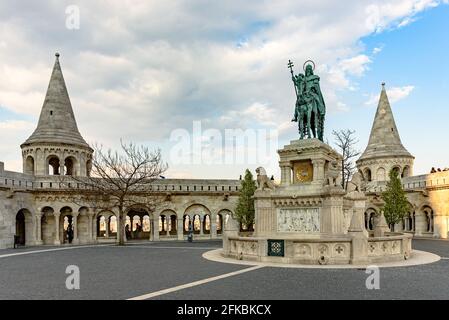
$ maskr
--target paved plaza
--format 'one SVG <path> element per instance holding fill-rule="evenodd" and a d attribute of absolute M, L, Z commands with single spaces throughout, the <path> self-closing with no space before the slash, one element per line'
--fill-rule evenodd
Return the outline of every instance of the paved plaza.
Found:
<path fill-rule="evenodd" d="M 0 299 L 122 299 L 141 298 L 164 299 L 422 299 L 449 299 L 449 241 L 441 240 L 413 240 L 414 249 L 431 252 L 441 256 L 441 260 L 431 264 L 408 267 L 380 268 L 380 290 L 366 290 L 365 282 L 368 276 L 363 269 L 312 269 L 269 267 L 256 267 L 208 261 L 202 257 L 203 253 L 221 247 L 221 241 L 171 242 L 148 242 L 134 243 L 123 247 L 113 246 L 57 247 L 38 247 L 3 250 L 0 256 Z M 66 268 L 70 265 L 78 266 L 80 271 L 80 290 L 70 290 L 66 289 Z"/>

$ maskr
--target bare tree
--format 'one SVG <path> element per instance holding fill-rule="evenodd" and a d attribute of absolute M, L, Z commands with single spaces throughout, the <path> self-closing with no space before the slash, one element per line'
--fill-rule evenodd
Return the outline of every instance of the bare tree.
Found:
<path fill-rule="evenodd" d="M 84 196 L 73 201 L 79 201 L 91 203 L 91 206 L 96 209 L 114 209 L 118 210 L 119 216 L 117 223 L 117 237 L 119 245 L 124 245 L 125 233 L 126 210 L 133 207 L 142 207 L 152 211 L 157 204 L 164 200 L 162 197 L 152 190 L 151 184 L 163 174 L 167 168 L 167 164 L 162 161 L 160 150 L 150 151 L 146 146 L 138 146 L 132 143 L 125 144 L 121 140 L 121 148 L 120 152 L 109 149 L 105 152 L 101 145 L 93 145 L 94 150 L 91 170 L 87 177 L 82 177 L 76 176 L 63 178 L 66 183 L 74 179 L 84 191 Z"/>
<path fill-rule="evenodd" d="M 348 184 L 354 172 L 356 167 L 354 163 L 353 159 L 359 155 L 360 155 L 360 151 L 356 150 L 355 146 L 359 141 L 354 137 L 355 131 L 348 129 L 344 130 L 334 131 L 332 133 L 335 138 L 335 143 L 341 153 L 343 157 L 341 166 L 342 174 L 342 187 L 347 191 Z"/>

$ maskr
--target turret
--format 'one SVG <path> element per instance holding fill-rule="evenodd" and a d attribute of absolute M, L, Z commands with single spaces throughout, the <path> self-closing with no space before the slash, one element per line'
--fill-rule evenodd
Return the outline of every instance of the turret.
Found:
<path fill-rule="evenodd" d="M 23 172 L 27 174 L 32 174 L 37 176 L 54 175 L 69 175 L 84 176 L 89 175 L 93 150 L 86 142 L 79 132 L 59 61 L 59 54 L 56 52 L 56 60 L 53 69 L 37 127 L 30 137 L 21 145 L 23 160 Z"/>
<path fill-rule="evenodd" d="M 400 177 L 406 177 L 412 175 L 414 158 L 406 149 L 402 144 L 395 122 L 385 88 L 385 83 L 382 83 L 382 89 L 368 144 L 365 150 L 361 156 L 356 162 L 358 168 L 366 182 L 376 181 L 378 182 L 388 180 L 390 170 L 394 169 L 399 171 Z"/>

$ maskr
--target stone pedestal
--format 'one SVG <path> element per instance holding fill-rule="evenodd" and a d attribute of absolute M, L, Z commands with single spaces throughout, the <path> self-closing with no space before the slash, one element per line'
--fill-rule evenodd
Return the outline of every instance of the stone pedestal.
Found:
<path fill-rule="evenodd" d="M 354 192 L 346 197 L 353 202 L 353 212 L 349 229 L 348 230 L 348 235 L 352 237 L 352 242 L 351 255 L 350 260 L 352 264 L 364 264 L 368 263 L 368 233 L 366 229 L 365 230 L 364 214 L 366 203 L 366 198 L 364 194 L 360 192 Z"/>
<path fill-rule="evenodd" d="M 281 184 L 276 186 L 266 183 L 268 177 L 262 174 L 264 170 L 257 170 L 259 186 L 254 195 L 255 203 L 255 232 L 253 237 L 238 236 L 238 222 L 230 219 L 223 238 L 223 254 L 234 259 L 275 263 L 298 264 L 348 264 L 367 265 L 371 263 L 402 260 L 407 258 L 411 250 L 409 235 L 390 233 L 384 219 L 376 224 L 375 237 L 369 237 L 364 220 L 366 195 L 357 188 L 347 194 L 340 185 L 340 171 L 341 156 L 329 146 L 316 139 L 296 140 L 279 150 L 281 173 Z"/>
<path fill-rule="evenodd" d="M 256 220 L 255 236 L 260 237 L 273 237 L 281 234 L 287 236 L 318 238 L 322 236 L 344 235 L 343 198 L 345 193 L 339 184 L 337 179 L 328 179 L 329 175 L 336 174 L 338 179 L 339 169 L 335 167 L 336 171 L 331 173 L 332 166 L 341 162 L 341 156 L 326 144 L 316 139 L 296 140 L 278 151 L 280 158 L 280 165 L 282 173 L 281 185 L 275 189 L 257 190 L 255 194 Z"/>

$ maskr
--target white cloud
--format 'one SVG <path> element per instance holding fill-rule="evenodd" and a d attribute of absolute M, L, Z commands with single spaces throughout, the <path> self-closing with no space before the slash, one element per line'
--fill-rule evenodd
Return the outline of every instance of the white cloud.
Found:
<path fill-rule="evenodd" d="M 414 90 L 414 86 L 410 85 L 406 85 L 408 86 L 396 87 L 386 88 L 388 98 L 390 103 L 394 103 L 405 98 L 409 96 L 412 91 Z M 365 105 L 370 106 L 378 105 L 377 104 L 379 99 L 379 95 L 377 94 L 371 94 L 369 99 L 365 102 Z"/>
<path fill-rule="evenodd" d="M 80 130 L 86 140 L 112 143 L 122 137 L 129 140 L 163 142 L 175 128 L 191 128 L 192 121 L 202 119 L 215 128 L 246 126 L 275 125 L 288 132 L 287 123 L 293 111 L 295 96 L 286 65 L 288 59 L 294 59 L 296 72 L 302 71 L 302 62 L 310 58 L 315 60 L 329 112 L 342 111 L 348 108 L 340 101 L 339 91 L 356 89 L 352 77 L 363 77 L 373 58 L 358 42 L 362 37 L 398 25 L 421 11 L 434 6 L 437 2 L 420 0 L 378 1 L 374 6 L 371 0 L 354 0 L 341 3 L 329 0 L 257 2 L 228 1 L 204 2 L 170 2 L 139 0 L 79 1 L 82 27 L 78 30 L 65 30 L 65 6 L 72 3 L 65 1 L 38 2 L 30 1 L 0 2 L 0 77 L 11 81 L 0 81 L 0 106 L 16 113 L 34 116 L 36 120 L 43 101 L 53 62 L 52 54 L 58 50 L 61 54 L 61 63 Z M 22 141 L 12 136 L 11 154 Z M 25 134 L 31 134 L 32 127 Z"/>

